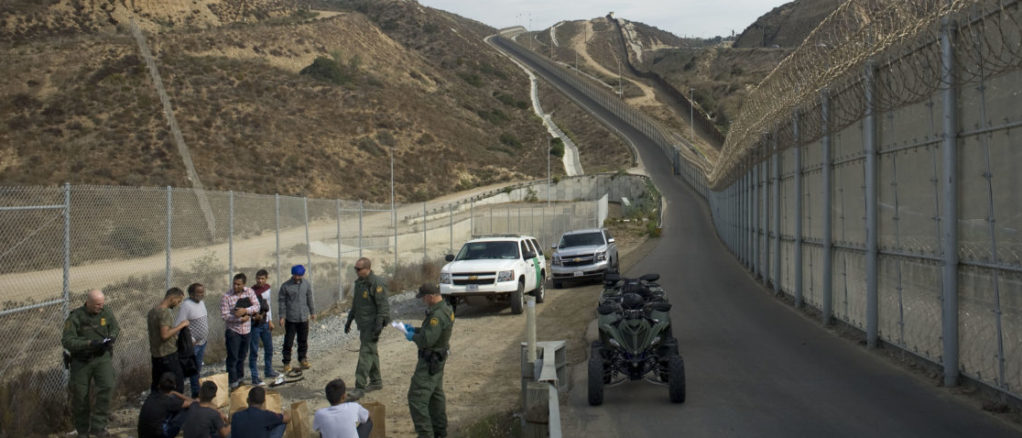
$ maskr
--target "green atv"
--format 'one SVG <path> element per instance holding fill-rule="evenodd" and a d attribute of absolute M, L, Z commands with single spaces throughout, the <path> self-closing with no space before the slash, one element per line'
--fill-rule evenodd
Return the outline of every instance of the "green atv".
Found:
<path fill-rule="evenodd" d="M 601 296 L 598 311 L 599 340 L 593 342 L 588 363 L 588 403 L 594 407 L 603 403 L 604 386 L 615 386 L 624 382 L 644 379 L 651 383 L 668 386 L 669 398 L 672 403 L 683 403 L 686 399 L 684 362 L 678 351 L 678 343 L 672 332 L 669 313 L 671 305 L 666 298 L 663 288 L 655 282 L 659 279 L 659 274 L 648 274 L 636 279 L 623 278 L 615 273 L 608 273 L 605 279 L 605 288 Z"/>

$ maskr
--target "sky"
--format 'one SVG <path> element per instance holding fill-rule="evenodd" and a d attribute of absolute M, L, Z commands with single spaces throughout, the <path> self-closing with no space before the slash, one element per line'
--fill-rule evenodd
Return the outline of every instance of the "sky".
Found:
<path fill-rule="evenodd" d="M 604 16 L 613 11 L 616 17 L 657 27 L 681 37 L 710 38 L 716 36 L 729 36 L 733 31 L 738 34 L 759 17 L 790 0 L 645 0 L 639 1 L 587 0 L 418 0 L 420 4 L 454 13 L 499 28 L 521 25 L 533 30 L 545 29 L 562 20 L 570 21 Z"/>

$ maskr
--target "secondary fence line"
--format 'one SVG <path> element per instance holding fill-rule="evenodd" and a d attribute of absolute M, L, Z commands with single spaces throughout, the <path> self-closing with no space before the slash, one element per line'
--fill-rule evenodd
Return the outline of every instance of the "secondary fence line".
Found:
<path fill-rule="evenodd" d="M 218 315 L 220 296 L 229 289 L 232 276 L 238 272 L 252 273 L 264 268 L 276 274 L 270 281 L 274 288 L 285 280 L 291 264 L 306 264 L 317 310 L 342 301 L 355 276 L 344 269 L 361 256 L 373 257 L 375 271 L 389 278 L 396 269 L 394 259 L 405 265 L 440 259 L 474 236 L 488 233 L 481 226 L 492 224 L 494 232 L 531 234 L 547 243 L 570 229 L 596 227 L 601 222 L 599 198 L 608 195 L 615 201 L 627 197 L 638 208 L 659 209 L 659 197 L 648 191 L 647 177 L 605 174 L 563 178 L 551 185 L 538 181 L 475 194 L 458 200 L 395 205 L 395 210 L 367 202 L 230 192 L 201 191 L 215 211 L 215 234 L 211 237 L 194 188 L 106 186 L 0 187 L 0 270 L 4 290 L 0 298 L 0 341 L 12 347 L 0 352 L 0 374 L 7 385 L 29 381 L 53 394 L 61 395 L 67 377 L 59 365 L 61 324 L 71 307 L 81 305 L 87 289 L 102 288 L 122 328 L 114 364 L 119 373 L 148 365 L 148 344 L 144 320 L 145 312 L 158 302 L 167 288 L 198 282 L 207 286 L 207 312 Z M 222 344 L 223 324 L 219 318 L 210 318 L 210 341 L 214 345 Z M 394 235 L 398 238 L 402 252 L 395 252 Z M 548 195 L 556 201 L 545 207 Z M 542 217 L 551 223 L 538 226 Z"/>

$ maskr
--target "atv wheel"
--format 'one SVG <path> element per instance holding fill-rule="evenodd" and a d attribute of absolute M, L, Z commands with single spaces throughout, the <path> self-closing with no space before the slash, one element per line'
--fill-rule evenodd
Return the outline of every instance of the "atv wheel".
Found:
<path fill-rule="evenodd" d="M 524 304 L 524 281 L 520 280 L 516 291 L 511 293 L 510 300 L 511 312 L 514 314 L 520 314 L 523 312 Z"/>
<path fill-rule="evenodd" d="M 537 287 L 533 292 L 537 304 L 539 303 L 543 303 L 545 299 L 545 286 L 546 280 L 542 278 Z"/>
<path fill-rule="evenodd" d="M 604 368 L 603 359 L 600 350 L 600 346 L 598 342 L 594 342 L 591 350 L 591 354 L 588 363 L 588 403 L 592 406 L 597 406 L 602 404 L 604 396 Z"/>
<path fill-rule="evenodd" d="M 674 355 L 669 360 L 669 382 L 668 380 L 670 402 L 675 403 L 684 403 L 686 396 L 686 390 L 684 362 L 680 355 Z"/>

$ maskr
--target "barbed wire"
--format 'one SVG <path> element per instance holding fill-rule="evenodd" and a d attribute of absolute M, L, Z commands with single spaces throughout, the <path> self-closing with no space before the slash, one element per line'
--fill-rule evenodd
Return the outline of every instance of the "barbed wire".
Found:
<path fill-rule="evenodd" d="M 776 137 L 779 150 L 816 140 L 827 131 L 836 132 L 862 119 L 866 113 L 864 72 L 869 68 L 875 69 L 873 101 L 875 111 L 887 111 L 930 98 L 935 91 L 950 84 L 943 83 L 940 72 L 941 53 L 940 38 L 942 27 L 951 25 L 956 61 L 956 81 L 961 82 L 1018 69 L 1022 63 L 1022 26 L 1018 1 L 996 0 L 914 0 L 908 1 L 848 0 L 824 20 L 793 53 L 783 60 L 747 97 L 739 115 L 735 118 L 721 152 L 708 175 L 708 182 L 714 190 L 725 187 L 759 159 L 765 159 L 770 153 L 756 153 L 755 149 L 773 147 L 765 139 Z M 831 100 L 829 121 L 824 120 L 819 112 L 820 98 L 825 92 Z M 799 137 L 795 139 L 791 121 L 796 111 L 799 116 Z"/>

